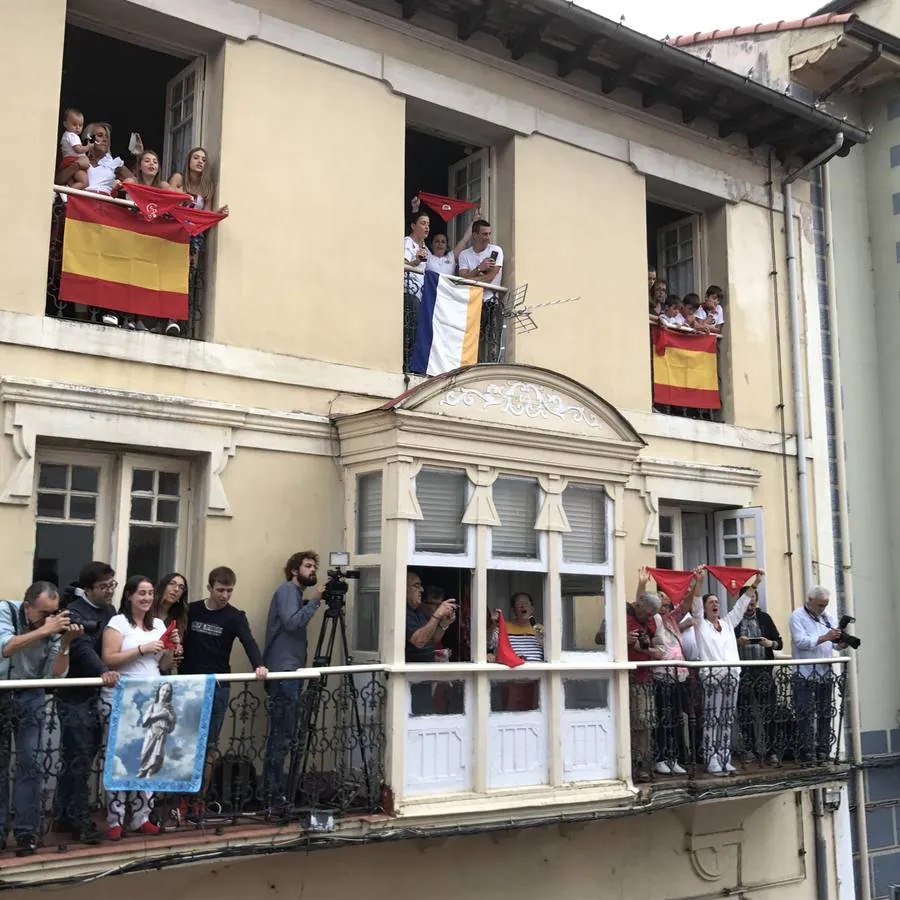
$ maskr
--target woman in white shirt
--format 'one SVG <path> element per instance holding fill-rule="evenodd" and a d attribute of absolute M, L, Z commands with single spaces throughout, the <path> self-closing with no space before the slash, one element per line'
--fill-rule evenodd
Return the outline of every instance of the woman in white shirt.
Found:
<path fill-rule="evenodd" d="M 119 613 L 110 620 L 104 631 L 102 641 L 102 660 L 110 668 L 129 678 L 145 679 L 158 677 L 161 669 L 172 666 L 172 651 L 166 651 L 161 639 L 166 630 L 165 622 L 153 616 L 154 600 L 154 587 L 149 579 L 139 574 L 129 578 L 124 587 Z M 119 840 L 124 832 L 127 802 L 131 804 L 131 829 L 145 835 L 159 833 L 160 827 L 150 821 L 153 797 L 152 792 L 110 792 L 108 796 L 108 839 Z M 104 688 L 105 700 L 112 704 L 112 690 Z"/>
<path fill-rule="evenodd" d="M 432 240 L 431 252 L 426 262 L 426 271 L 434 271 L 440 274 L 455 275 L 457 272 L 459 256 L 466 247 L 471 239 L 471 223 L 460 240 L 452 250 L 448 250 L 449 244 L 448 235 L 439 233 L 435 235 Z M 480 210 L 476 210 L 473 221 L 481 218 Z"/>
<path fill-rule="evenodd" d="M 702 750 L 708 773 L 715 775 L 727 775 L 736 771 L 731 762 L 732 735 L 740 675 L 740 666 L 701 668 L 700 678 L 703 689 L 703 711 Z M 740 622 L 750 602 L 749 594 L 744 594 L 724 618 L 720 618 L 720 599 L 714 594 L 707 594 L 702 598 L 695 596 L 694 609 L 696 642 L 698 657 L 701 661 L 739 663 L 740 659 L 734 630 Z"/>

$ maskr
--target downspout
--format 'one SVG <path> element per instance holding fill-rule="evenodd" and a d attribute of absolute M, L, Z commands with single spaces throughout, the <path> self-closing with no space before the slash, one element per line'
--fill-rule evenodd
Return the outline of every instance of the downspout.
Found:
<path fill-rule="evenodd" d="M 843 147 L 844 135 L 841 131 L 829 148 L 786 177 L 782 183 L 783 195 L 787 272 L 788 310 L 791 335 L 791 358 L 797 463 L 797 471 L 801 559 L 804 597 L 813 584 L 812 555 L 809 513 L 809 496 L 806 445 L 805 407 L 806 397 L 802 359 L 801 327 L 796 249 L 793 222 L 794 207 L 792 185 L 798 178 L 830 160 Z M 814 835 L 814 853 L 816 877 L 816 891 L 818 900 L 829 900 L 827 876 L 827 853 L 823 825 L 823 796 L 821 788 L 812 791 Z"/>
<path fill-rule="evenodd" d="M 822 170 L 822 195 L 826 254 L 827 296 L 830 324 L 830 345 L 835 383 L 834 422 L 834 434 L 836 449 L 836 476 L 838 491 L 838 517 L 842 543 L 841 564 L 844 575 L 844 605 L 846 613 L 855 617 L 855 599 L 853 586 L 851 544 L 849 538 L 849 515 L 848 510 L 841 372 L 839 348 L 834 253 L 832 238 L 832 216 L 829 172 L 826 165 Z M 861 884 L 857 885 L 859 900 L 871 900 L 871 887 L 869 879 L 869 859 L 866 822 L 866 786 L 862 767 L 861 730 L 858 673 L 855 653 L 851 653 L 848 668 L 848 690 L 850 702 L 850 728 L 851 750 L 854 767 L 854 782 L 857 805 L 855 820 Z"/>
<path fill-rule="evenodd" d="M 806 444 L 805 410 L 806 396 L 803 374 L 801 328 L 796 250 L 793 223 L 794 206 L 792 192 L 792 183 L 814 168 L 827 162 L 840 150 L 844 142 L 844 136 L 841 131 L 829 148 L 785 178 L 782 184 L 784 212 L 787 271 L 788 308 L 791 337 L 791 359 L 797 462 L 797 472 L 801 554 L 804 595 L 813 585 L 812 554 L 809 515 L 809 498 Z"/>

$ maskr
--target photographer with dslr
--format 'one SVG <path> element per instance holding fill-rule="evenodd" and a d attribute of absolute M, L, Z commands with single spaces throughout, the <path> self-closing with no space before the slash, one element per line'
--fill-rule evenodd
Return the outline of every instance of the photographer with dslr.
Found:
<path fill-rule="evenodd" d="M 0 603 L 0 679 L 11 680 L 62 678 L 68 669 L 71 642 L 82 632 L 80 626 L 72 624 L 68 612 L 58 612 L 59 596 L 56 586 L 46 581 L 37 581 L 28 588 L 21 602 L 7 601 Z M 14 802 L 17 855 L 29 855 L 37 848 L 40 822 L 40 798 L 44 768 L 40 753 L 46 695 L 43 689 L 0 691 L 0 771 L 4 772 L 0 785 L 0 847 L 5 845 L 10 786 L 7 774 L 10 768 L 11 745 L 14 738 L 16 752 Z"/>
<path fill-rule="evenodd" d="M 426 612 L 422 605 L 424 589 L 420 576 L 410 569 L 407 574 L 406 601 L 407 605 L 405 658 L 408 663 L 435 663 L 435 642 L 443 636 L 449 626 L 456 619 L 456 601 L 452 599 L 443 600 L 433 612 Z M 432 692 L 432 682 L 410 682 L 411 706 L 413 715 L 424 715 L 433 714 L 435 710 Z"/>
<path fill-rule="evenodd" d="M 304 600 L 303 589 L 317 585 L 318 556 L 313 550 L 305 550 L 293 554 L 286 562 L 284 568 L 285 579 L 272 596 L 267 622 L 264 655 L 264 664 L 269 671 L 284 672 L 305 668 L 307 663 L 307 627 L 321 605 L 325 584 L 320 585 L 309 600 Z M 280 801 L 284 792 L 284 761 L 296 737 L 298 710 L 303 682 L 299 680 L 273 680 L 266 683 L 269 700 L 269 731 L 265 754 L 264 779 L 266 797 L 270 803 Z"/>
<path fill-rule="evenodd" d="M 801 665 L 794 675 L 793 684 L 797 729 L 797 750 L 799 762 L 809 764 L 826 764 L 835 736 L 831 727 L 834 714 L 834 675 L 831 665 Z M 824 587 L 816 586 L 809 590 L 806 604 L 792 613 L 789 620 L 793 659 L 831 659 L 836 648 L 843 649 L 850 641 L 840 626 L 835 624 L 826 611 L 831 593 Z"/>

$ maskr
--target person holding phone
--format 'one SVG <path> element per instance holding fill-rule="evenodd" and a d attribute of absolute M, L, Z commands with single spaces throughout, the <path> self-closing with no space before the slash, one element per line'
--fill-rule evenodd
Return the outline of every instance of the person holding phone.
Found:
<path fill-rule="evenodd" d="M 459 277 L 496 286 L 501 282 L 503 262 L 503 252 L 500 246 L 492 243 L 492 227 L 489 222 L 483 219 L 478 219 L 472 223 L 472 246 L 462 251 L 459 256 Z M 485 289 L 483 299 L 486 304 L 497 299 L 497 292 Z"/>
<path fill-rule="evenodd" d="M 435 644 L 444 634 L 456 617 L 457 601 L 453 599 L 447 599 L 441 602 L 433 612 L 423 606 L 424 587 L 420 576 L 412 570 L 407 572 L 406 602 L 407 606 L 405 660 L 409 663 L 435 663 Z M 431 682 L 411 682 L 410 687 L 412 715 L 426 715 L 433 714 L 435 710 Z"/>

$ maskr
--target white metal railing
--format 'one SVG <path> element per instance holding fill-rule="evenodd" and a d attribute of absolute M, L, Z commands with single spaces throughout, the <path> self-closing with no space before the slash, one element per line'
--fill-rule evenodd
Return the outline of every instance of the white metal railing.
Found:
<path fill-rule="evenodd" d="M 462 278 L 455 275 L 446 275 L 445 277 L 451 278 L 455 283 L 483 288 L 496 293 L 504 294 L 509 292 L 509 288 L 499 285 L 495 285 L 485 282 Z M 424 270 L 410 265 L 404 265 L 404 271 L 410 273 L 424 275 Z"/>

